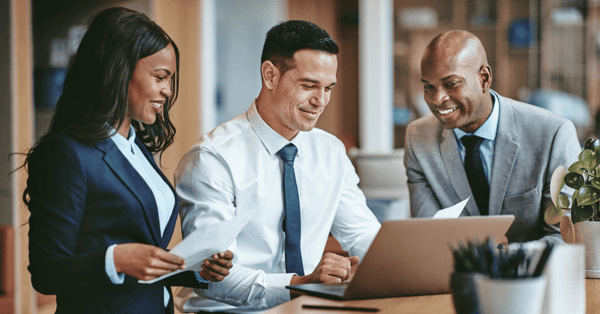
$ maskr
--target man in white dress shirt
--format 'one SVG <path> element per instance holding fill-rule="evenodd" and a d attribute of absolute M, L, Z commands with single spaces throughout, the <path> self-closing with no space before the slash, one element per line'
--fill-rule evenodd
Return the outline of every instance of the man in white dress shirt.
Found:
<path fill-rule="evenodd" d="M 183 158 L 175 173 L 176 190 L 181 200 L 181 214 L 184 236 L 199 228 L 219 221 L 231 219 L 244 212 L 254 211 L 252 218 L 237 238 L 231 249 L 235 254 L 230 274 L 220 283 L 210 283 L 208 289 L 195 291 L 182 307 L 184 311 L 247 310 L 265 309 L 287 301 L 294 296 L 284 287 L 288 285 L 322 282 L 340 282 L 349 278 L 352 268 L 365 254 L 381 225 L 366 205 L 365 197 L 357 186 L 359 179 L 345 151 L 344 144 L 334 136 L 314 127 L 320 115 L 328 104 L 336 79 L 338 46 L 326 31 L 307 21 L 287 21 L 277 25 L 268 32 L 261 59 L 262 90 L 246 112 L 204 135 Z M 323 254 L 330 231 L 351 257 L 345 257 L 331 253 Z M 291 146 L 295 154 L 290 161 L 280 153 Z M 290 218 L 295 207 L 299 207 L 298 219 Z M 296 185 L 291 188 L 287 185 L 289 174 Z M 298 244 L 297 251 L 291 252 L 294 241 Z M 294 194 L 296 199 L 295 206 L 290 200 Z"/>

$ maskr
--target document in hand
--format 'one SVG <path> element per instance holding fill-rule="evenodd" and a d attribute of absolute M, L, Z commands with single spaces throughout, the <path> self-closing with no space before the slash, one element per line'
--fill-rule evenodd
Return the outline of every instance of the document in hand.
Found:
<path fill-rule="evenodd" d="M 232 219 L 209 225 L 204 228 L 196 230 L 183 239 L 177 246 L 169 252 L 185 259 L 186 266 L 186 270 L 178 270 L 148 281 L 139 281 L 139 283 L 150 284 L 184 271 L 188 270 L 201 271 L 201 264 L 206 259 L 210 259 L 212 255 L 228 249 L 241 231 L 249 221 L 254 211 L 247 211 Z"/>
<path fill-rule="evenodd" d="M 470 198 L 470 195 L 468 198 L 450 207 L 443 209 L 439 210 L 432 218 L 434 219 L 451 218 L 458 218 L 466 205 L 466 204 Z"/>

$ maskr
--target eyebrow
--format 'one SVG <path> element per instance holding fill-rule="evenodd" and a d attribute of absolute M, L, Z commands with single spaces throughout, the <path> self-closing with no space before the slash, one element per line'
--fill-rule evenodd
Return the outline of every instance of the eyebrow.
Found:
<path fill-rule="evenodd" d="M 302 78 L 298 81 L 305 82 L 307 82 L 315 84 L 320 84 L 320 81 L 312 79 L 306 78 Z M 337 82 L 333 82 L 333 83 L 328 86 L 332 86 L 336 85 Z"/>
<path fill-rule="evenodd" d="M 165 68 L 158 68 L 153 71 L 164 71 L 169 75 L 173 74 L 167 69 Z"/>
<path fill-rule="evenodd" d="M 454 74 L 452 74 L 448 76 L 441 79 L 439 80 L 441 81 L 445 81 L 454 77 L 458 77 L 458 75 Z M 430 83 L 427 80 L 421 79 L 421 82 L 426 83 Z"/>

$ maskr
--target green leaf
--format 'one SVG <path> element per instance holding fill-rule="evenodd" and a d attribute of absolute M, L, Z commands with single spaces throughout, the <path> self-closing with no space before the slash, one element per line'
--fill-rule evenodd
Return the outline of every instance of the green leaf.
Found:
<path fill-rule="evenodd" d="M 582 164 L 578 161 L 576 162 L 575 162 L 568 168 L 569 172 L 575 172 L 573 173 L 583 174 L 582 168 L 583 168 Z"/>
<path fill-rule="evenodd" d="M 563 193 L 560 193 L 557 200 L 558 204 L 557 205 L 558 209 L 569 208 L 570 204 L 570 201 L 567 195 Z"/>
<path fill-rule="evenodd" d="M 593 151 L 589 150 L 584 150 L 580 153 L 579 157 L 579 161 L 583 167 L 584 168 L 589 171 L 590 171 L 596 167 L 597 165 L 596 157 Z"/>
<path fill-rule="evenodd" d="M 591 138 L 587 140 L 584 145 L 584 149 L 595 150 L 595 149 L 600 148 L 600 140 Z"/>
<path fill-rule="evenodd" d="M 581 206 L 594 204 L 600 200 L 600 189 L 590 185 L 584 185 L 578 189 L 577 203 Z"/>
<path fill-rule="evenodd" d="M 573 222 L 568 218 L 570 217 L 566 216 L 561 220 L 560 225 L 560 232 L 563 239 L 566 243 L 571 244 L 575 243 L 575 235 L 574 231 Z"/>
<path fill-rule="evenodd" d="M 553 204 L 558 204 L 558 200 L 557 199 L 560 192 L 565 184 L 564 181 L 564 177 L 568 172 L 567 168 L 563 165 L 559 165 L 554 171 L 551 178 L 550 183 L 550 193 Z"/>
<path fill-rule="evenodd" d="M 582 175 L 574 172 L 568 172 L 564 177 L 564 181 L 566 185 L 574 189 L 578 189 L 584 185 L 584 179 Z"/>
<path fill-rule="evenodd" d="M 590 183 L 591 185 L 599 189 L 600 189 L 600 178 L 595 178 L 590 181 Z"/>
<path fill-rule="evenodd" d="M 550 225 L 554 225 L 560 222 L 562 218 L 562 210 L 556 210 L 556 208 L 555 207 L 550 205 L 546 210 L 545 213 L 544 218 L 546 222 Z"/>
<path fill-rule="evenodd" d="M 577 201 L 573 201 L 573 206 L 571 210 L 571 219 L 573 224 L 577 223 L 577 222 L 589 220 L 593 215 L 593 206 L 589 205 L 585 206 L 578 206 Z"/>

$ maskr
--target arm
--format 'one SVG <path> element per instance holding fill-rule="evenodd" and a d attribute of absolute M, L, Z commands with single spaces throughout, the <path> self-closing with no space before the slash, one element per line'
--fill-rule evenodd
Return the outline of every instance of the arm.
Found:
<path fill-rule="evenodd" d="M 404 160 L 407 177 L 407 183 L 410 195 L 411 215 L 414 217 L 432 217 L 436 212 L 442 208 L 437 199 L 429 183 L 414 151 L 412 147 L 412 133 L 415 132 L 413 126 L 409 124 L 406 131 L 405 142 L 405 149 Z"/>
<path fill-rule="evenodd" d="M 132 284 L 137 281 L 132 278 L 109 278 L 111 264 L 116 272 L 123 273 L 139 279 L 151 279 L 177 269 L 184 268 L 184 260 L 152 245 L 136 243 L 118 244 L 113 250 L 107 251 L 110 242 L 98 242 L 96 238 L 80 238 L 81 233 L 89 233 L 89 230 L 80 230 L 84 216 L 99 212 L 107 208 L 90 198 L 89 182 L 102 177 L 102 171 L 96 171 L 93 165 L 102 157 L 91 153 L 90 149 L 64 137 L 49 139 L 38 148 L 29 165 L 30 173 L 28 181 L 30 200 L 30 270 L 34 287 L 39 291 L 46 294 L 78 294 L 113 284 Z M 77 248 L 78 243 L 83 243 L 88 251 L 82 253 Z M 103 226 L 107 229 L 116 228 L 107 222 Z M 92 221 L 89 216 L 86 221 Z"/>
<path fill-rule="evenodd" d="M 348 157 L 344 153 L 341 161 L 344 170 L 343 179 L 343 185 L 338 208 L 337 208 L 331 232 L 338 241 L 344 250 L 348 252 L 351 256 L 356 255 L 362 260 L 364 257 L 380 228 L 380 224 L 370 209 L 366 206 L 366 199 L 363 193 L 358 187 L 359 178 L 353 166 Z"/>
<path fill-rule="evenodd" d="M 557 226 L 551 226 L 546 223 L 544 219 L 544 213 L 546 208 L 552 205 L 550 193 L 550 183 L 553 172 L 558 166 L 563 165 L 568 168 L 573 162 L 577 161 L 581 148 L 574 125 L 571 121 L 565 120 L 558 129 L 553 140 L 547 168 L 545 176 L 545 180 L 540 211 L 540 219 L 545 235 L 540 240 L 545 242 L 556 243 L 564 243 Z M 570 195 L 569 190 L 573 190 L 565 185 L 561 191 Z"/>
<path fill-rule="evenodd" d="M 76 255 L 76 243 L 80 225 L 86 204 L 87 185 L 83 162 L 68 142 L 53 139 L 49 139 L 39 146 L 29 163 L 28 193 L 30 197 L 29 208 L 31 215 L 29 221 L 29 270 L 32 276 L 32 284 L 37 291 L 46 294 L 81 293 L 112 284 L 104 271 L 106 247 L 84 254 Z"/>
<path fill-rule="evenodd" d="M 236 206 L 233 178 L 226 162 L 213 152 L 203 148 L 194 148 L 184 156 L 175 173 L 176 190 L 181 202 L 181 218 L 184 237 L 198 228 L 217 222 L 234 218 L 237 211 L 247 209 Z M 290 300 L 289 293 L 284 286 L 289 284 L 293 274 L 268 274 L 261 270 L 254 269 L 237 264 L 234 260 L 234 265 L 222 282 L 209 284 L 209 289 L 196 291 L 203 297 L 238 306 L 258 307 L 263 306 L 271 306 Z M 234 243 L 231 250 L 235 253 L 236 243 Z"/>

